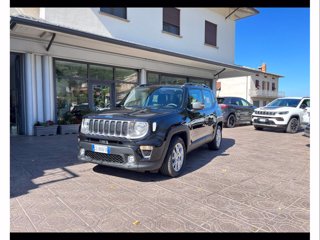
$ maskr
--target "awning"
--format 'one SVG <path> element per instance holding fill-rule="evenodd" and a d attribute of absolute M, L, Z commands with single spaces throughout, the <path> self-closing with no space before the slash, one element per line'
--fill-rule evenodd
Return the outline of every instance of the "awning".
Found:
<path fill-rule="evenodd" d="M 20 15 L 18 16 L 11 16 L 10 26 L 11 34 L 28 36 L 32 38 L 36 37 L 40 40 L 47 42 L 46 50 L 50 51 L 50 47 L 53 42 L 58 42 L 63 44 L 67 36 L 77 37 L 77 39 L 83 40 L 80 46 L 85 47 L 97 47 L 97 51 L 100 44 L 91 44 L 95 41 L 106 44 L 116 53 L 123 54 L 130 56 L 138 56 L 146 59 L 164 61 L 169 63 L 185 65 L 212 71 L 217 78 L 226 78 L 244 76 L 259 74 L 267 74 L 276 77 L 283 77 L 279 75 L 271 73 L 266 73 L 253 69 L 240 66 L 223 63 L 201 58 L 191 56 L 178 53 L 156 48 L 150 47 L 135 43 L 112 38 L 91 33 L 72 28 L 50 23 L 41 19 L 37 19 Z"/>

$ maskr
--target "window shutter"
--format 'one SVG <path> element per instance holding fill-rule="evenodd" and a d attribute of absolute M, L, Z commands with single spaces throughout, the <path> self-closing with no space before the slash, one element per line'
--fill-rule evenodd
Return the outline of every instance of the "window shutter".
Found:
<path fill-rule="evenodd" d="M 217 25 L 207 21 L 205 21 L 205 43 L 215 46 L 217 46 Z"/>
<path fill-rule="evenodd" d="M 163 8 L 163 22 L 171 24 L 178 27 L 180 26 L 180 10 L 175 8 Z"/>

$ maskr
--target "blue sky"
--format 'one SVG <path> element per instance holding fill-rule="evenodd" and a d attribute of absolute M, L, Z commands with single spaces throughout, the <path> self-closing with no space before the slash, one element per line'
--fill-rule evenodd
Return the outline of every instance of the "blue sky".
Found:
<path fill-rule="evenodd" d="M 267 72 L 278 74 L 284 76 L 284 78 L 280 78 L 279 91 L 285 91 L 286 96 L 310 96 L 310 27 L 309 8 L 256 8 L 261 12 L 254 16 L 242 19 L 237 21 L 236 26 L 235 59 L 235 64 L 254 68 L 258 68 L 263 62 L 267 64 Z"/>

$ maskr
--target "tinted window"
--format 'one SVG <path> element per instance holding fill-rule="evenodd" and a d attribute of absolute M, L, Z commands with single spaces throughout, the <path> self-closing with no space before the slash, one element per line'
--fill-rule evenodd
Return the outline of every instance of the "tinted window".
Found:
<path fill-rule="evenodd" d="M 300 108 L 310 107 L 310 99 L 306 99 L 301 103 Z"/>
<path fill-rule="evenodd" d="M 214 102 L 213 101 L 213 97 L 211 92 L 207 90 L 204 90 L 203 92 L 203 96 L 205 108 L 209 108 L 213 107 Z"/>
<path fill-rule="evenodd" d="M 242 106 L 242 104 L 241 99 L 237 98 L 231 98 L 231 104 L 233 105 Z"/>
<path fill-rule="evenodd" d="M 199 89 L 189 89 L 189 98 L 188 105 L 191 109 L 192 103 L 196 102 L 200 102 L 203 103 L 202 91 Z"/>
<path fill-rule="evenodd" d="M 225 100 L 225 98 L 217 98 L 218 104 L 223 104 Z"/>

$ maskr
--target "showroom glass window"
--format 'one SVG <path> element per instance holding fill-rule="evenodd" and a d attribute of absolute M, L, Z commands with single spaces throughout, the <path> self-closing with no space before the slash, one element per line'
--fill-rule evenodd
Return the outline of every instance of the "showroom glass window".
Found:
<path fill-rule="evenodd" d="M 130 91 L 133 88 L 138 84 L 138 72 L 137 70 L 122 68 L 115 68 L 114 75 L 115 73 L 115 78 L 116 98 L 116 102 L 118 102 L 122 100 Z"/>

